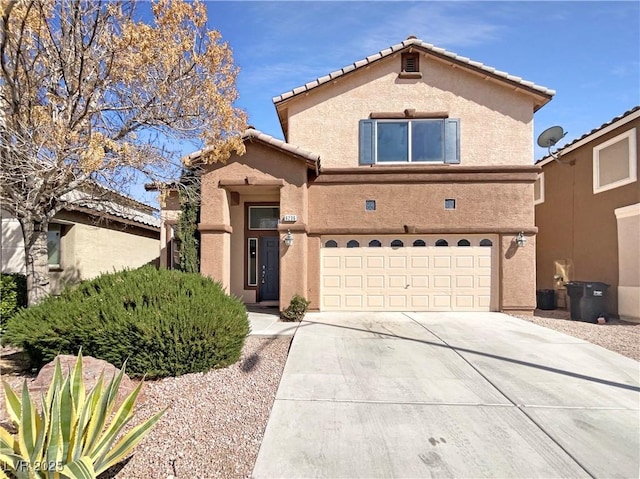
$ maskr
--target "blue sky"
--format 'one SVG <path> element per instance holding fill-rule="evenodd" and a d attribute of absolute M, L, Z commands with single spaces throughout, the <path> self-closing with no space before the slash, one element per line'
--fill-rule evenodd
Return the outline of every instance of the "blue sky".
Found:
<path fill-rule="evenodd" d="M 429 2 L 379 1 L 303 2 L 216 1 L 207 3 L 209 28 L 219 30 L 234 52 L 235 63 L 240 67 L 237 87 L 240 95 L 238 105 L 247 111 L 250 125 L 278 138 L 283 136 L 272 101 L 273 97 L 377 52 L 414 35 L 425 41 L 557 91 L 554 99 L 535 114 L 534 142 L 540 132 L 553 125 L 562 125 L 567 133 L 563 143 L 578 137 L 640 103 L 640 2 L 567 2 L 485 1 L 463 2 L 441 1 Z M 545 155 L 546 151 L 536 146 L 533 161 Z M 154 202 L 154 195 L 144 195 L 144 201 Z"/>

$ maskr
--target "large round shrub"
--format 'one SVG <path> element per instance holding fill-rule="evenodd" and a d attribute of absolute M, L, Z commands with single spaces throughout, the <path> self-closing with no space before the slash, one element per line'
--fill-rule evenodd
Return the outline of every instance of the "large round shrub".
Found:
<path fill-rule="evenodd" d="M 199 275 L 175 271 L 161 270 L 149 266 L 138 269 L 107 274 L 64 290 L 58 298 L 49 297 L 38 305 L 21 311 L 8 321 L 5 340 L 11 344 L 22 347 L 29 356 L 32 367 L 39 368 L 59 354 L 77 354 L 81 347 L 83 354 L 105 360 L 119 367 L 127 359 L 127 374 L 152 378 L 174 376 L 226 366 L 237 361 L 249 329 L 247 312 L 240 300 L 226 294 L 220 284 Z"/>

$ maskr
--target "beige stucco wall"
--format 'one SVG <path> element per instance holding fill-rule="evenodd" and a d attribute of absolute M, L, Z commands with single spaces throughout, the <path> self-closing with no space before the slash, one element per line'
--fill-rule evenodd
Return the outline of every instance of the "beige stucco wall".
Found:
<path fill-rule="evenodd" d="M 135 268 L 148 263 L 156 263 L 158 259 L 159 245 L 159 233 L 139 227 L 101 220 L 94 224 L 90 218 L 80 213 L 62 212 L 57 214 L 52 223 L 62 223 L 62 230 L 60 250 L 61 258 L 61 269 L 50 269 L 51 293 L 58 294 L 65 285 L 92 278 L 104 272 L 111 272 L 127 268 Z M 2 272 L 16 272 L 25 273 L 24 244 L 19 224 L 16 220 L 3 213 L 2 226 Z"/>
<path fill-rule="evenodd" d="M 460 68 L 454 68 L 423 53 L 419 64 L 424 78 L 417 80 L 399 79 L 400 58 L 398 54 L 348 74 L 332 83 L 320 86 L 310 92 L 287 100 L 289 143 L 305 148 L 321 156 L 323 168 L 358 167 L 358 121 L 369 117 L 372 112 L 401 112 L 407 109 L 430 112 L 448 112 L 450 118 L 460 118 L 461 137 L 460 141 L 461 161 L 462 165 L 478 165 L 531 164 L 533 156 L 533 98 L 507 85 L 489 80 Z"/>
<path fill-rule="evenodd" d="M 489 231 L 495 231 L 501 228 L 524 229 L 533 227 L 534 219 L 533 200 L 533 185 L 524 183 L 497 183 L 372 184 L 312 184 L 309 189 L 309 199 L 312 206 L 309 224 L 311 231 L 331 229 L 338 230 L 346 229 L 374 232 L 378 230 L 391 228 L 402 229 L 404 225 L 413 226 L 423 231 L 431 228 L 446 229 L 473 228 Z M 445 210 L 443 201 L 448 198 L 456 199 L 456 210 Z M 365 211 L 365 200 L 376 200 L 376 211 Z"/>
<path fill-rule="evenodd" d="M 614 211 L 619 208 L 638 203 L 640 199 L 640 187 L 638 181 L 599 193 L 593 194 L 593 148 L 633 128 L 640 130 L 640 119 L 636 119 L 611 131 L 588 143 L 561 156 L 562 164 L 553 161 L 543 166 L 544 180 L 544 202 L 535 206 L 535 221 L 538 228 L 537 247 L 537 289 L 554 289 L 555 261 L 565 260 L 573 265 L 573 276 L 570 280 L 603 282 L 610 285 L 605 302 L 607 313 L 618 314 L 618 292 L 619 270 L 618 245 L 618 227 Z M 640 154 L 635 163 L 640 170 Z"/>
<path fill-rule="evenodd" d="M 640 203 L 614 210 L 617 220 L 618 246 L 619 270 L 618 299 L 618 311 L 621 318 L 629 321 L 640 322 Z"/>
<path fill-rule="evenodd" d="M 78 223 L 64 227 L 61 242 L 61 271 L 51 271 L 51 293 L 58 293 L 66 284 L 95 277 L 103 273 L 107 273 L 128 268 L 136 268 L 148 263 L 156 263 L 158 259 L 159 241 L 157 234 L 150 236 L 145 236 L 134 234 L 127 228 L 119 230 L 97 225 Z"/>
<path fill-rule="evenodd" d="M 209 165 L 202 179 L 202 204 L 200 229 L 202 245 L 201 272 L 222 282 L 232 294 L 243 297 L 246 302 L 256 301 L 255 290 L 245 287 L 245 245 L 247 237 L 244 230 L 245 203 L 266 202 L 279 203 L 281 217 L 285 215 L 297 215 L 297 222 L 283 224 L 273 234 L 283 238 L 289 228 L 293 231 L 294 245 L 288 248 L 281 242 L 280 249 L 280 308 L 286 307 L 294 293 L 305 294 L 307 287 L 307 260 L 306 233 L 309 204 L 307 196 L 307 167 L 304 161 L 283 154 L 259 143 L 247 143 L 247 153 L 241 157 L 233 156 L 225 163 Z M 237 206 L 231 198 L 231 194 L 239 195 Z M 280 179 L 282 184 L 276 184 Z"/>
<path fill-rule="evenodd" d="M 1 217 L 1 271 L 4 273 L 18 273 L 25 274 L 25 269 L 24 240 L 19 222 L 4 211 L 0 211 Z"/>

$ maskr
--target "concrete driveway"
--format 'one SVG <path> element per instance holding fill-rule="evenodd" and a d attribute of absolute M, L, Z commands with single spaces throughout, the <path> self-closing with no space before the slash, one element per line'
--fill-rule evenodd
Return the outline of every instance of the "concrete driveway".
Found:
<path fill-rule="evenodd" d="M 296 333 L 253 473 L 255 478 L 300 477 L 384 477 L 529 478 L 536 477 L 638 477 L 640 448 L 640 363 L 584 341 L 500 313 L 310 313 Z"/>

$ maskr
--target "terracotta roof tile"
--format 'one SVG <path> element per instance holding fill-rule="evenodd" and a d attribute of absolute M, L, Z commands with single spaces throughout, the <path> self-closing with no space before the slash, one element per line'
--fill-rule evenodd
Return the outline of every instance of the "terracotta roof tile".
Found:
<path fill-rule="evenodd" d="M 553 96 L 555 91 L 546 87 L 538 85 L 532 82 L 524 80 L 520 77 L 512 75 L 481 63 L 459 55 L 416 38 L 410 38 L 406 40 L 344 67 L 328 75 L 332 80 L 347 73 L 383 58 L 411 45 L 419 47 L 436 54 L 450 58 L 456 61 L 467 65 L 472 68 L 491 74 L 522 85 L 524 87 L 547 96 Z M 276 104 L 301 93 L 312 89 L 326 82 L 318 80 L 293 89 L 273 98 L 273 102 Z"/>
<path fill-rule="evenodd" d="M 560 154 L 573 147 L 579 142 L 586 140 L 591 136 L 610 126 L 614 125 L 615 123 L 628 117 L 636 112 L 640 111 L 640 104 L 628 110 L 622 114 L 599 126 L 566 144 L 557 150 L 554 154 Z M 535 164 L 546 163 L 552 160 L 551 155 L 547 155 L 535 162 Z"/>

